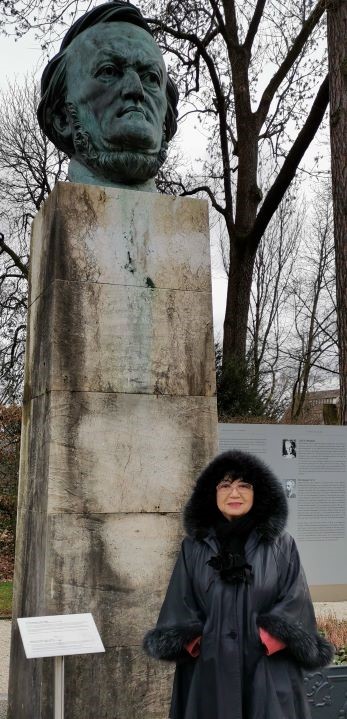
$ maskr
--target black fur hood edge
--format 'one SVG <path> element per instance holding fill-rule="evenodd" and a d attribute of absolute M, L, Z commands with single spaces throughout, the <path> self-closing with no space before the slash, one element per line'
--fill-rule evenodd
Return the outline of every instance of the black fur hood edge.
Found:
<path fill-rule="evenodd" d="M 285 527 L 288 513 L 288 508 L 284 490 L 281 483 L 264 463 L 252 454 L 233 450 L 218 455 L 212 461 L 202 472 L 198 478 L 190 498 L 184 510 L 184 524 L 187 534 L 193 538 L 201 539 L 208 534 L 221 516 L 216 504 L 216 485 L 224 476 L 229 471 L 235 472 L 246 481 L 251 483 L 254 488 L 254 502 L 252 510 L 256 528 L 263 541 L 272 542 L 280 535 Z"/>

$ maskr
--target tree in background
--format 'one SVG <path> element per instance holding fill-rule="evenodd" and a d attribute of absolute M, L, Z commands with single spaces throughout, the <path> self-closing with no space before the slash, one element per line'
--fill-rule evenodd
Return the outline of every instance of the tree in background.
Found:
<path fill-rule="evenodd" d="M 248 321 L 246 363 L 232 368 L 231 372 L 222 372 L 222 354 L 220 346 L 217 347 L 217 375 L 219 412 L 223 417 L 260 416 L 274 419 L 279 417 L 288 398 L 289 387 L 286 374 L 280 372 L 283 361 L 282 351 L 290 334 L 285 318 L 288 308 L 289 290 L 289 280 L 293 273 L 299 247 L 304 214 L 300 209 L 296 192 L 291 189 L 283 200 L 259 244 L 255 260 Z M 225 272 L 228 273 L 228 262 L 227 249 L 222 236 L 221 241 L 221 250 Z"/>
<path fill-rule="evenodd" d="M 322 120 L 328 101 L 328 78 L 322 81 L 325 71 L 324 51 L 320 50 L 319 39 L 325 34 L 321 23 L 327 0 L 289 0 L 285 4 L 274 0 L 207 0 L 203 3 L 198 0 L 143 0 L 141 4 L 164 51 L 169 55 L 172 72 L 179 86 L 184 104 L 184 115 L 193 114 L 209 139 L 208 157 L 201 163 L 200 170 L 183 175 L 180 167 L 171 177 L 166 170 L 162 185 L 171 191 L 183 194 L 207 193 L 215 211 L 221 215 L 228 235 L 230 263 L 223 346 L 223 371 L 234 366 L 241 371 L 246 359 L 247 322 L 256 252 L 267 228 L 293 178 L 303 156 Z M 12 23 L 19 35 L 34 27 L 39 34 L 61 31 L 64 23 L 70 24 L 76 16 L 90 7 L 90 1 L 66 0 L 24 2 L 20 0 L 6 0 L 3 27 Z M 276 170 L 268 186 L 259 188 L 258 173 L 260 153 L 263 161 L 272 156 Z"/>
<path fill-rule="evenodd" d="M 338 349 L 336 315 L 336 286 L 331 191 L 329 187 L 314 196 L 313 208 L 309 215 L 305 233 L 301 241 L 302 247 L 299 260 L 290 283 L 289 306 L 289 316 L 293 317 L 291 336 L 283 349 L 284 354 L 288 359 L 292 379 L 291 404 L 291 421 L 298 422 L 302 416 L 307 393 L 332 377 L 338 379 Z"/>
<path fill-rule="evenodd" d="M 11 579 L 13 570 L 17 497 L 19 455 L 21 420 L 21 409 L 17 406 L 4 407 L 0 405 L 0 561 L 0 581 Z"/>
<path fill-rule="evenodd" d="M 247 371 L 243 374 L 235 370 L 229 383 L 224 387 L 221 369 L 221 347 L 217 346 L 217 372 L 219 413 L 222 419 L 250 416 L 279 420 L 288 404 L 291 408 L 291 422 L 300 421 L 308 391 L 320 388 L 333 378 L 338 379 L 338 350 L 336 320 L 335 273 L 331 195 L 330 186 L 312 195 L 309 211 L 304 203 L 299 204 L 297 193 L 292 190 L 286 196 L 259 246 L 256 258 L 248 323 L 247 350 Z"/>
<path fill-rule="evenodd" d="M 340 357 L 340 378 L 341 420 L 343 424 L 347 424 L 347 239 L 347 176 L 346 171 L 347 161 L 347 0 L 330 0 L 327 4 L 328 24 L 328 40 L 330 87 L 330 122 L 332 177 L 334 217 L 337 291 L 337 305 Z"/>
<path fill-rule="evenodd" d="M 250 369 L 250 375 L 255 392 L 261 397 L 265 415 L 276 418 L 282 413 L 289 389 L 289 379 L 285 371 L 284 351 L 290 339 L 290 323 L 288 323 L 288 304 L 290 300 L 291 282 L 297 266 L 298 256 L 305 219 L 305 212 L 303 204 L 300 205 L 298 187 L 289 190 L 274 216 L 261 241 L 256 254 L 248 324 L 247 356 Z"/>
<path fill-rule="evenodd" d="M 206 192 L 215 211 L 223 217 L 229 241 L 230 264 L 223 344 L 223 367 L 236 367 L 240 372 L 246 357 L 247 324 L 254 266 L 257 249 L 294 176 L 300 162 L 322 120 L 328 101 L 328 78 L 324 78 L 317 93 L 317 83 L 325 71 L 324 53 L 320 54 L 317 43 L 324 32 L 321 21 L 325 8 L 325 2 L 316 2 L 313 6 L 297 0 L 281 3 L 260 0 L 256 3 L 212 0 L 202 3 L 191 0 L 184 3 L 174 0 L 168 3 L 153 0 L 145 4 L 163 49 L 170 54 L 172 72 L 181 89 L 186 105 L 186 113 L 194 114 L 209 138 L 208 158 L 201 164 L 201 170 L 181 178 L 179 170 L 165 180 L 169 189 L 185 195 Z M 267 187 L 259 188 L 259 163 L 265 164 L 271 158 L 275 170 Z M 306 106 L 313 100 L 309 112 Z"/>
<path fill-rule="evenodd" d="M 31 221 L 57 180 L 65 178 L 64 156 L 41 134 L 36 121 L 36 107 L 38 100 L 38 90 L 33 80 L 27 79 L 22 87 L 15 83 L 11 84 L 6 92 L 1 92 L 2 119 L 0 129 L 0 556 L 1 560 L 0 580 L 11 579 L 13 569 L 19 453 L 21 410 L 15 403 L 20 403 L 22 395 L 27 304 L 27 282 L 29 262 L 29 241 Z"/>
<path fill-rule="evenodd" d="M 4 234 L 0 232 L 0 370 L 1 374 L 0 383 L 0 397 L 2 402 L 6 404 L 21 400 L 24 360 L 27 301 L 27 257 L 14 252 L 15 260 L 7 253 Z M 17 267 L 18 260 L 23 264 L 23 272 Z M 12 241 L 12 233 L 9 232 L 10 237 L 8 241 Z"/>
<path fill-rule="evenodd" d="M 303 156 L 319 125 L 328 101 L 328 82 L 325 73 L 325 58 L 319 42 L 325 36 L 324 17 L 326 0 L 291 0 L 287 3 L 279 3 L 275 0 L 209 0 L 204 4 L 192 0 L 182 3 L 177 0 L 142 0 L 141 9 L 147 13 L 164 51 L 168 52 L 171 69 L 180 87 L 183 100 L 182 125 L 191 116 L 208 139 L 208 151 L 195 172 L 185 169 L 179 145 L 174 148 L 175 162 L 168 165 L 159 180 L 161 190 L 184 194 L 206 193 L 214 211 L 213 224 L 220 217 L 228 240 L 229 287 L 224 329 L 224 353 L 220 354 L 220 374 L 227 396 L 239 387 L 241 378 L 249 394 L 249 406 L 259 413 L 269 410 L 270 404 L 294 375 L 291 368 L 287 379 L 278 380 L 278 358 L 284 355 L 275 348 L 281 345 L 280 333 L 287 330 L 276 319 L 279 315 L 274 304 L 267 316 L 269 329 L 260 329 L 260 315 L 255 294 L 264 282 L 264 258 L 268 249 L 271 257 L 271 229 L 276 224 L 281 203 Z M 54 3 L 38 0 L 28 3 L 17 0 L 6 0 L 2 26 L 13 24 L 18 36 L 34 27 L 46 46 L 49 30 L 52 37 L 62 32 L 79 15 L 91 6 L 90 0 L 58 0 Z M 346 263 L 341 234 L 340 249 L 340 308 L 346 296 Z M 18 249 L 6 275 L 18 270 L 18 260 L 22 263 L 25 275 L 27 256 Z M 330 0 L 327 12 L 345 11 L 346 1 Z M 288 362 L 299 361 L 299 338 L 289 349 Z M 7 346 L 8 368 L 16 366 L 11 334 Z M 301 319 L 304 315 L 297 293 L 306 287 L 298 281 L 295 286 L 296 310 Z M 3 232 L 2 245 L 9 263 L 13 244 Z M 340 36 L 335 34 L 333 44 L 345 48 L 345 36 L 341 37 L 343 22 L 339 22 Z M 271 162 L 273 168 L 272 177 L 260 183 L 259 178 Z M 345 314 L 341 310 L 340 337 L 346 337 Z M 344 178 L 339 181 L 340 194 L 347 191 Z M 298 390 L 307 384 L 295 374 Z M 17 339 L 24 330 L 23 323 L 17 322 Z M 340 83 L 344 75 L 343 60 L 339 63 Z M 309 384 L 318 370 L 315 358 Z M 346 205 L 344 195 L 339 201 L 340 208 Z M 11 297 L 20 295 L 15 285 Z M 346 377 L 346 359 L 341 366 Z M 21 281 L 21 275 L 9 279 Z M 335 125 L 339 115 L 333 113 Z M 270 376 L 275 383 L 271 391 Z M 339 139 L 335 147 L 343 147 Z M 273 333 L 277 325 L 277 339 Z"/>
<path fill-rule="evenodd" d="M 27 303 L 27 283 L 29 260 L 29 243 L 31 222 L 42 203 L 59 179 L 66 179 L 65 156 L 52 145 L 39 130 L 36 117 L 36 110 L 39 94 L 35 82 L 28 78 L 21 87 L 16 83 L 11 84 L 6 91 L 1 93 L 2 119 L 0 129 L 0 343 L 0 402 L 5 403 L 21 402 L 22 389 Z"/>

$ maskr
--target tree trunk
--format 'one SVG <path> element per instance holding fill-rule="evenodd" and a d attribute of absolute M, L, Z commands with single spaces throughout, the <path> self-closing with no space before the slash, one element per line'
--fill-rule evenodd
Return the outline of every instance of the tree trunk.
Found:
<path fill-rule="evenodd" d="M 240 237 L 240 241 L 246 242 L 250 245 L 250 235 L 255 223 L 259 204 L 262 197 L 261 192 L 257 184 L 258 162 L 258 132 L 254 118 L 249 114 L 246 120 L 241 114 L 242 121 L 238 130 L 238 171 L 235 216 L 235 238 L 231 238 L 231 241 L 236 240 Z"/>
<path fill-rule="evenodd" d="M 336 263 L 337 285 L 337 313 L 339 340 L 339 347 L 341 413 L 341 422 L 347 425 L 347 0 L 331 0 L 327 3 L 329 68 L 330 84 L 330 121 L 332 178 Z"/>
<path fill-rule="evenodd" d="M 223 351 L 223 369 L 231 362 L 245 364 L 248 316 L 253 273 L 256 251 L 249 238 L 256 219 L 257 211 L 261 196 L 257 184 L 258 156 L 258 133 L 255 121 L 246 101 L 239 102 L 241 108 L 236 114 L 238 129 L 238 155 L 239 159 L 235 211 L 235 223 L 233 229 L 229 230 L 230 250 L 230 261 L 228 287 L 224 326 Z M 236 86 L 234 85 L 236 95 Z"/>
<path fill-rule="evenodd" d="M 253 269 L 255 257 L 254 253 L 250 254 L 247 247 L 241 248 L 232 242 L 230 248 L 230 265 L 226 309 L 224 325 L 223 352 L 223 368 L 231 361 L 235 361 L 241 363 L 245 362 L 249 299 L 251 290 Z"/>

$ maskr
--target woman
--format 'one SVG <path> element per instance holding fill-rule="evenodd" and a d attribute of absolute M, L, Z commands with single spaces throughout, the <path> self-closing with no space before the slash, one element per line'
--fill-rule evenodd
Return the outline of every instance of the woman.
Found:
<path fill-rule="evenodd" d="M 292 537 L 283 531 L 287 516 L 287 503 L 282 485 L 261 461 L 247 453 L 232 451 L 216 457 L 198 479 L 184 514 L 187 536 L 183 541 L 156 627 L 145 636 L 144 645 L 146 652 L 154 658 L 175 661 L 176 668 L 169 719 L 309 719 L 310 713 L 305 694 L 302 669 L 322 667 L 332 661 L 333 647 L 317 631 L 313 607 L 295 543 Z"/>

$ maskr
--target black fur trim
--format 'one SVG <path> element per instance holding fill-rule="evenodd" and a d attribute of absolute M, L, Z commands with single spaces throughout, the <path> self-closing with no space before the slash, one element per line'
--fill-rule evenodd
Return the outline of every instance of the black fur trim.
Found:
<path fill-rule="evenodd" d="M 282 617 L 269 614 L 267 615 L 259 615 L 257 619 L 257 625 L 267 631 L 273 636 L 285 642 L 289 651 L 295 660 L 304 668 L 321 668 L 331 663 L 334 655 L 334 647 L 330 642 L 316 632 L 308 633 L 303 627 L 298 624 L 292 624 Z"/>
<path fill-rule="evenodd" d="M 264 541 L 273 542 L 282 532 L 285 527 L 288 512 L 288 508 L 284 490 L 281 483 L 264 463 L 253 455 L 239 451 L 230 451 L 219 455 L 205 468 L 199 477 L 184 511 L 184 524 L 188 535 L 197 539 L 201 539 L 208 534 L 210 528 L 215 526 L 220 518 L 220 513 L 216 504 L 216 486 L 227 472 L 232 472 L 254 486 L 254 504 L 251 511 L 255 522 L 256 529 Z"/>
<path fill-rule="evenodd" d="M 202 634 L 203 625 L 199 623 L 191 625 L 177 625 L 170 627 L 166 627 L 156 628 L 146 633 L 143 642 L 143 648 L 148 655 L 156 659 L 172 661 L 176 661 L 185 655 L 189 656 L 184 648 L 185 644 Z"/>

